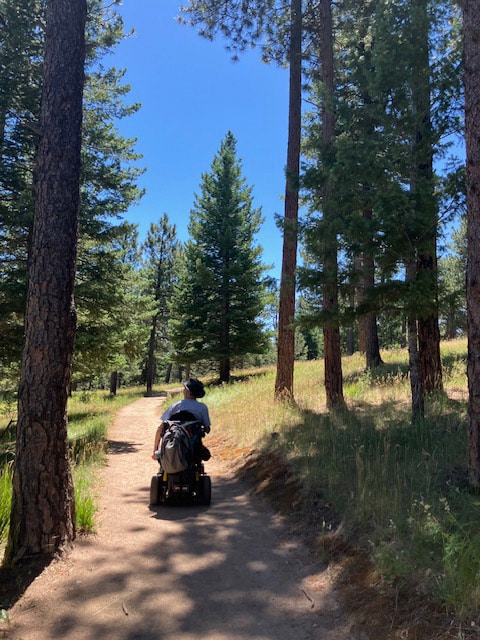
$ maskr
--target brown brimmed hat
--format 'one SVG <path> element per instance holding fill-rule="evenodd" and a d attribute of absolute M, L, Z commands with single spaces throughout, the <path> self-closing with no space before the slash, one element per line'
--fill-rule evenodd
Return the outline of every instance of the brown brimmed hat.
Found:
<path fill-rule="evenodd" d="M 201 398 L 205 396 L 205 391 L 203 383 L 196 378 L 190 378 L 184 383 L 184 387 L 196 398 Z"/>

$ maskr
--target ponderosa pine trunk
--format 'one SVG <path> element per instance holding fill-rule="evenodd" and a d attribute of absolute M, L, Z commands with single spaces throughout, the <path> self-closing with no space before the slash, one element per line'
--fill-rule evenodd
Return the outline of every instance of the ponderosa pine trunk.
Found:
<path fill-rule="evenodd" d="M 275 399 L 290 401 L 294 399 L 294 385 L 295 333 L 293 325 L 295 313 L 296 271 L 297 262 L 298 222 L 298 203 L 301 135 L 302 58 L 302 0 L 291 0 L 290 11 L 291 28 L 289 62 L 289 114 L 286 177 L 282 264 L 279 304 L 277 350 L 277 362 L 275 386 Z"/>
<path fill-rule="evenodd" d="M 417 115 L 414 157 L 416 213 L 422 223 L 423 231 L 419 240 L 417 266 L 418 280 L 422 285 L 423 296 L 426 303 L 418 317 L 418 347 L 421 373 L 424 392 L 441 391 L 443 387 L 440 348 L 440 335 L 438 319 L 437 220 L 437 207 L 434 193 L 433 170 L 433 148 L 431 114 L 430 70 L 429 49 L 429 30 L 430 24 L 426 0 L 417 0 L 413 3 L 414 17 L 419 35 L 417 56 L 414 71 L 413 94 L 414 111 Z"/>
<path fill-rule="evenodd" d="M 432 252 L 427 255 L 424 254 L 418 258 L 425 265 L 418 268 L 428 270 L 428 276 L 430 280 L 433 291 L 431 312 L 424 317 L 422 315 L 418 320 L 418 336 L 420 367 L 425 392 L 429 393 L 443 390 L 443 381 L 440 348 L 440 333 L 438 321 L 437 269 L 433 264 L 437 262 L 433 247 L 436 242 L 432 244 Z"/>
<path fill-rule="evenodd" d="M 326 318 L 323 328 L 324 344 L 324 363 L 326 398 L 327 407 L 332 408 L 344 403 L 340 334 L 338 316 L 338 265 L 336 224 L 332 207 L 330 188 L 328 182 L 322 190 L 324 229 L 323 245 L 324 249 L 324 257 L 323 261 L 325 278 L 325 282 L 323 286 L 323 308 Z M 334 81 L 333 26 L 331 0 L 321 0 L 319 5 L 320 39 L 320 53 L 321 75 L 325 93 L 322 106 L 323 141 L 325 149 L 331 147 L 335 140 L 335 117 L 333 107 Z"/>
<path fill-rule="evenodd" d="M 417 320 L 414 309 L 414 305 L 410 304 L 407 322 L 407 338 L 409 361 L 409 367 L 411 394 L 412 420 L 413 422 L 424 418 L 424 399 L 423 380 L 422 378 L 417 336 L 418 331 Z M 414 282 L 416 275 L 416 269 L 413 259 L 406 264 L 406 276 L 407 282 Z"/>
<path fill-rule="evenodd" d="M 480 248 L 480 46 L 480 14 L 477 0 L 465 0 L 461 3 L 463 11 L 465 108 L 466 160 L 467 216 L 467 311 L 468 333 L 468 364 L 467 368 L 469 393 L 468 410 L 469 419 L 468 428 L 468 460 L 469 478 L 471 486 L 476 492 L 480 492 Z"/>
<path fill-rule="evenodd" d="M 10 530 L 5 559 L 7 563 L 16 563 L 27 557 L 51 557 L 72 543 L 75 536 L 74 494 L 68 453 L 66 408 L 76 323 L 76 317 L 73 299 L 79 205 L 80 160 L 85 47 L 86 0 L 48 0 L 46 10 L 45 55 L 43 64 L 44 78 L 41 112 L 41 132 L 37 156 L 35 189 L 36 201 L 29 270 L 29 281 L 25 325 L 25 340 L 18 397 L 18 416 Z"/>
<path fill-rule="evenodd" d="M 359 317 L 358 323 L 359 343 L 359 351 L 366 356 L 366 368 L 370 370 L 380 366 L 383 362 L 381 358 L 379 345 L 377 321 L 376 315 L 373 311 L 369 311 Z M 359 285 L 357 288 L 357 301 L 360 306 L 367 301 L 367 291 L 373 291 L 375 284 L 375 267 L 373 257 L 364 251 L 356 260 L 356 269 L 359 273 Z M 369 213 L 364 213 L 364 217 L 371 217 L 371 212 Z"/>

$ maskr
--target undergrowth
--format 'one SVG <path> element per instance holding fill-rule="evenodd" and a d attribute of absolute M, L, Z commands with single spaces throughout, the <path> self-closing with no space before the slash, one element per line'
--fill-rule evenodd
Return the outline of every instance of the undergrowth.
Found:
<path fill-rule="evenodd" d="M 228 386 L 209 390 L 208 401 L 215 433 L 223 433 L 242 455 L 250 450 L 263 451 L 267 459 L 280 454 L 301 480 L 304 527 L 314 527 L 317 537 L 330 537 L 336 528 L 343 543 L 368 552 L 383 580 L 398 589 L 409 588 L 439 603 L 460 618 L 473 617 L 479 625 L 480 603 L 480 499 L 469 492 L 466 464 L 467 426 L 466 403 L 466 340 L 442 344 L 444 368 L 444 392 L 427 397 L 425 419 L 412 423 L 411 417 L 407 357 L 404 351 L 382 353 L 385 363 L 373 372 L 365 372 L 363 359 L 358 355 L 343 359 L 345 408 L 327 413 L 323 385 L 323 367 L 321 362 L 299 362 L 295 369 L 295 404 L 285 405 L 273 402 L 274 373 L 251 378 L 237 387 L 233 394 Z"/>

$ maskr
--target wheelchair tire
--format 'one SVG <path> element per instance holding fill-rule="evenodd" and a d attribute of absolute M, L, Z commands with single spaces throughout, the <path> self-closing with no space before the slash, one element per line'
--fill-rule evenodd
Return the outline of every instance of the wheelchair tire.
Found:
<path fill-rule="evenodd" d="M 150 493 L 150 505 L 159 505 L 160 482 L 160 478 L 157 474 L 151 478 Z"/>
<path fill-rule="evenodd" d="M 209 476 L 201 476 L 201 491 L 200 500 L 201 504 L 207 506 L 211 504 L 211 480 Z"/>

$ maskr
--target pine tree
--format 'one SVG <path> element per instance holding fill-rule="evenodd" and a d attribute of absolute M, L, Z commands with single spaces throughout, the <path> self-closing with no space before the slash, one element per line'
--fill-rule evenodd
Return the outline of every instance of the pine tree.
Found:
<path fill-rule="evenodd" d="M 75 536 L 75 508 L 73 487 L 68 455 L 66 407 L 75 332 L 75 310 L 73 300 L 80 189 L 82 98 L 84 76 L 86 0 L 76 0 L 67 4 L 58 0 L 50 0 L 47 5 L 43 93 L 41 113 L 42 133 L 36 163 L 36 201 L 26 318 L 26 336 L 18 398 L 18 418 L 10 529 L 5 559 L 10 563 L 19 562 L 23 557 L 53 556 L 71 544 Z"/>
<path fill-rule="evenodd" d="M 231 359 L 250 353 L 263 353 L 268 345 L 260 316 L 263 310 L 265 287 L 262 275 L 266 268 L 260 262 L 261 248 L 253 243 L 261 223 L 261 213 L 252 206 L 252 192 L 241 173 L 241 165 L 236 156 L 236 141 L 232 133 L 228 132 L 212 162 L 211 172 L 203 175 L 200 195 L 196 197 L 191 213 L 189 228 L 190 238 L 185 245 L 182 266 L 170 306 L 171 322 L 171 337 L 179 362 L 188 365 L 204 360 L 217 362 L 220 382 L 228 382 L 231 374 Z"/>
<path fill-rule="evenodd" d="M 173 291 L 174 280 L 176 275 L 176 263 L 178 259 L 179 244 L 176 237 L 176 227 L 169 223 L 168 215 L 164 214 L 157 224 L 151 224 L 145 241 L 143 245 L 144 265 L 145 276 L 148 284 L 147 290 L 154 301 L 154 305 L 150 319 L 150 333 L 148 341 L 148 349 L 146 361 L 146 392 L 148 396 L 152 392 L 157 362 L 157 351 L 159 342 L 163 347 L 164 360 L 169 351 L 167 336 L 168 312 L 168 303 Z"/>
<path fill-rule="evenodd" d="M 0 365 L 7 366 L 16 363 L 13 368 L 17 374 L 23 345 L 23 324 L 26 291 L 28 238 L 33 220 L 33 166 L 35 146 L 38 141 L 42 51 L 43 47 L 43 35 L 37 24 L 43 19 L 39 0 L 0 0 L 0 251 Z"/>
<path fill-rule="evenodd" d="M 180 8 L 184 16 L 188 16 L 188 24 L 201 25 L 200 34 L 210 39 L 219 33 L 229 40 L 228 49 L 232 50 L 234 59 L 249 46 L 260 46 L 263 61 L 289 64 L 289 107 L 287 151 L 282 263 L 278 320 L 277 363 L 275 386 L 275 398 L 279 400 L 294 400 L 293 386 L 295 353 L 295 331 L 293 327 L 295 308 L 297 256 L 301 131 L 302 65 L 304 42 L 304 14 L 314 11 L 312 2 L 306 2 L 307 7 L 304 12 L 302 0 L 255 0 L 251 2 L 235 0 L 227 5 L 213 0 L 190 0 L 189 5 Z"/>
<path fill-rule="evenodd" d="M 73 366 L 73 377 L 75 382 L 86 381 L 90 382 L 103 381 L 106 375 L 114 371 L 138 378 L 148 336 L 148 325 L 153 306 L 153 300 L 145 291 L 144 283 L 138 268 L 139 262 L 138 233 L 134 225 L 125 223 L 112 227 L 101 239 L 81 237 L 75 292 L 78 319 Z"/>
<path fill-rule="evenodd" d="M 300 171 L 301 127 L 302 75 L 302 45 L 303 27 L 302 4 L 301 0 L 292 0 L 290 7 L 289 70 L 289 115 L 284 218 L 282 262 L 278 323 L 277 360 L 275 387 L 275 399 L 292 401 L 294 397 L 295 331 L 293 327 L 295 311 L 298 231 L 299 189 Z"/>
<path fill-rule="evenodd" d="M 141 194 L 135 183 L 142 170 L 134 166 L 139 156 L 133 150 L 134 141 L 122 137 L 115 126 L 117 122 L 138 110 L 139 104 L 127 106 L 123 100 L 131 88 L 122 82 L 124 71 L 104 67 L 100 61 L 105 52 L 111 51 L 124 35 L 121 17 L 98 0 L 88 0 L 89 16 L 87 31 L 87 52 L 84 100 L 79 248 L 77 266 L 77 305 L 81 322 L 76 343 L 76 361 L 82 371 L 91 373 L 88 353 L 78 353 L 93 342 L 94 329 L 104 357 L 96 361 L 96 372 L 101 362 L 110 361 L 113 355 L 106 356 L 106 347 L 113 344 L 112 336 L 100 335 L 119 325 L 112 316 L 115 310 L 124 309 L 125 305 L 111 304 L 114 287 L 116 300 L 125 291 L 119 269 L 113 268 L 108 275 L 108 250 L 113 250 L 112 265 L 118 259 L 117 241 L 124 236 L 125 228 L 117 220 Z M 38 142 L 41 81 L 41 60 L 44 32 L 38 25 L 44 22 L 42 2 L 31 0 L 1 0 L 0 13 L 9 28 L 0 30 L 2 40 L 0 74 L 0 116 L 4 112 L 0 161 L 0 259 L 2 266 L 0 277 L 0 365 L 10 367 L 12 377 L 17 377 L 23 343 L 23 328 L 27 279 L 28 249 L 33 220 L 33 153 Z M 101 322 L 109 312 L 112 323 Z M 88 304 L 93 296 L 95 304 Z M 82 311 L 84 300 L 87 307 Z"/>

